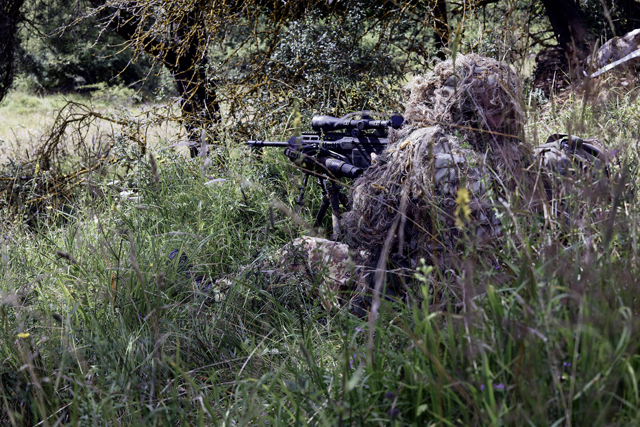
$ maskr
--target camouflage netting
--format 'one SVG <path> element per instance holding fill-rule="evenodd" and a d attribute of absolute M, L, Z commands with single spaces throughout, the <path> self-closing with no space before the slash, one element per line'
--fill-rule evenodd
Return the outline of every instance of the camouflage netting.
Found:
<path fill-rule="evenodd" d="M 454 69 L 452 59 L 439 63 L 430 75 L 416 77 L 406 88 L 407 100 L 405 118 L 408 124 L 392 137 L 388 150 L 355 182 L 351 194 L 354 208 L 343 216 L 342 223 L 346 243 L 362 255 L 361 263 L 372 268 L 377 264 L 384 241 L 391 230 L 397 226 L 390 253 L 400 266 L 415 267 L 417 260 L 424 258 L 431 263 L 441 263 L 455 246 L 464 228 L 471 228 L 481 239 L 499 234 L 499 224 L 490 205 L 496 205 L 498 198 L 519 192 L 522 181 L 536 178 L 524 172 L 532 160 L 532 148 L 521 140 L 525 117 L 521 105 L 521 84 L 515 72 L 505 63 L 471 54 L 457 56 Z M 455 214 L 458 204 L 468 207 Z M 457 192 L 463 184 L 469 192 Z"/>

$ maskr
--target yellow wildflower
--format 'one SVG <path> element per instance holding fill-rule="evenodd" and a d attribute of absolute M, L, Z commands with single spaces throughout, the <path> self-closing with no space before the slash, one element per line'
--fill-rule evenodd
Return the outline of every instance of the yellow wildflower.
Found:
<path fill-rule="evenodd" d="M 22 332 L 24 333 L 18 333 L 17 336 L 18 338 L 25 339 L 29 337 L 30 335 L 30 333 Z"/>
<path fill-rule="evenodd" d="M 470 205 L 470 198 L 469 191 L 464 187 L 458 188 L 456 199 L 455 222 L 457 227 L 462 228 L 465 222 L 469 220 L 471 212 Z"/>

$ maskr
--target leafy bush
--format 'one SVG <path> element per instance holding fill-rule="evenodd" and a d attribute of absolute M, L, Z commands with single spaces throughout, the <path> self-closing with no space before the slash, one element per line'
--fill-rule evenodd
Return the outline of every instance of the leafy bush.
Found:
<path fill-rule="evenodd" d="M 101 32 L 96 19 L 87 18 L 74 22 L 86 12 L 87 4 L 82 1 L 78 2 L 27 0 L 22 9 L 29 24 L 21 27 L 20 35 L 21 43 L 17 58 L 17 73 L 24 78 L 23 84 L 36 93 L 61 91 L 66 92 L 82 90 L 84 86 L 100 83 L 111 85 L 123 85 L 140 89 L 144 83 L 146 92 L 150 93 L 161 85 L 160 79 L 154 72 L 150 72 L 150 62 L 143 56 L 134 59 L 132 52 L 122 48 L 122 42 L 114 32 Z"/>
<path fill-rule="evenodd" d="M 382 101 L 369 99 L 366 92 L 362 93 L 356 88 L 367 86 L 363 79 L 373 82 L 378 78 L 387 77 L 386 84 L 394 87 L 403 76 L 388 47 L 374 46 L 375 34 L 365 35 L 369 31 L 366 12 L 362 4 L 354 3 L 345 13 L 338 16 L 323 17 L 319 12 L 311 12 L 298 21 L 292 22 L 278 42 L 265 69 L 268 75 L 296 88 L 297 95 L 304 103 L 314 105 L 315 111 L 345 111 L 340 105 L 340 97 L 331 94 L 332 91 L 358 91 L 362 99 L 358 100 L 354 99 L 349 105 L 361 106 L 362 109 L 373 109 L 375 104 L 368 104 Z"/>
<path fill-rule="evenodd" d="M 410 64 L 400 58 L 398 44 L 405 35 L 406 28 L 400 24 L 392 29 L 384 25 L 383 19 L 376 19 L 385 11 L 361 1 L 349 1 L 343 5 L 344 10 L 328 14 L 317 10 L 306 13 L 301 17 L 291 21 L 273 43 L 273 47 L 258 47 L 257 52 L 242 52 L 230 62 L 236 67 L 218 70 L 217 88 L 230 109 L 223 114 L 228 131 L 248 135 L 260 135 L 267 129 L 279 135 L 292 120 L 291 112 L 295 109 L 304 115 L 303 120 L 310 119 L 313 114 L 327 114 L 339 116 L 358 110 L 392 112 L 401 110 L 399 88 L 403 83 Z"/>

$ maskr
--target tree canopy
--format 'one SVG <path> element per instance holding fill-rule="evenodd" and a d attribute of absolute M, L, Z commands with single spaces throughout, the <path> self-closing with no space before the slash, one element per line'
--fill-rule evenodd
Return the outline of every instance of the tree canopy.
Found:
<path fill-rule="evenodd" d="M 20 24 L 43 28 L 48 48 L 57 55 L 69 54 L 69 59 L 57 64 L 42 55 L 24 54 L 22 64 L 34 73 L 60 87 L 70 77 L 81 83 L 93 83 L 94 76 L 117 74 L 127 85 L 137 80 L 149 80 L 162 67 L 167 69 L 175 83 L 180 102 L 182 120 L 194 146 L 204 128 L 213 139 L 220 126 L 222 110 L 228 119 L 224 124 L 253 135 L 260 129 L 251 128 L 254 115 L 258 112 L 272 124 L 285 120 L 295 102 L 305 109 L 340 115 L 350 110 L 380 107 L 379 98 L 390 99 L 388 91 L 417 69 L 429 66 L 436 55 L 442 58 L 456 50 L 467 49 L 502 59 L 515 60 L 507 54 L 519 48 L 522 55 L 533 46 L 548 46 L 549 33 L 560 48 L 582 60 L 587 57 L 598 33 L 619 33 L 635 25 L 640 14 L 636 2 L 607 0 L 598 7 L 596 0 L 519 1 L 504 3 L 491 0 L 477 0 L 461 4 L 439 0 L 362 0 L 285 2 L 269 0 L 224 0 L 213 2 L 202 0 L 78 0 L 70 4 L 49 0 L 9 0 L 2 5 L 2 53 L 0 100 L 10 85 L 16 61 L 15 53 L 20 47 Z M 508 32 L 499 32 L 499 15 L 524 28 L 518 39 Z M 84 24 L 83 43 L 55 41 Z M 46 19 L 53 11 L 59 11 L 55 18 Z M 52 37 L 53 25 L 61 29 Z"/>

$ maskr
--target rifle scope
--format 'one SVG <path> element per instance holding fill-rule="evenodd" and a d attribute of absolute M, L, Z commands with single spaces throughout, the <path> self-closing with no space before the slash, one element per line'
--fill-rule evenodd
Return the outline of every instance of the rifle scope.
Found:
<path fill-rule="evenodd" d="M 349 119 L 342 119 L 330 116 L 314 116 L 312 120 L 312 128 L 316 131 L 333 131 L 341 129 L 355 130 L 380 129 L 385 130 L 390 127 L 397 129 L 403 124 L 404 120 L 401 115 L 392 115 L 390 120 L 373 120 L 366 118 L 353 120 Z"/>

